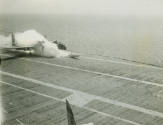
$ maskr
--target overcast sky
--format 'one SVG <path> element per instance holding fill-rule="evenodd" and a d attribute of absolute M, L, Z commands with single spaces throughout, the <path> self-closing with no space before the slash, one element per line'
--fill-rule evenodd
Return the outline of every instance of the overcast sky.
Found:
<path fill-rule="evenodd" d="M 31 13 L 56 14 L 97 14 L 122 15 L 156 15 L 163 16 L 163 0 L 0 0 L 0 13 Z"/>

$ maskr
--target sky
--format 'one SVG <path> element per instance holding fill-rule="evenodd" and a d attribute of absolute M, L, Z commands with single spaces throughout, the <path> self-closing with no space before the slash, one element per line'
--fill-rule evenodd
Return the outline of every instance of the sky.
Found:
<path fill-rule="evenodd" d="M 163 16 L 163 0 L 0 0 L 0 14 L 6 14 L 4 13 L 11 14 L 25 14 L 23 13 L 32 14 L 92 14 L 121 15 L 150 15 Z"/>

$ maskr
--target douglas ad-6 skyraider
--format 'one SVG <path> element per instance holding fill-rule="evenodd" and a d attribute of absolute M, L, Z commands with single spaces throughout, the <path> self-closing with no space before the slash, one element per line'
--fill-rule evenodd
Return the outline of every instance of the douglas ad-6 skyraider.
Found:
<path fill-rule="evenodd" d="M 52 58 L 57 57 L 55 58 L 66 57 L 74 58 L 75 59 L 79 57 L 79 55 L 66 50 L 65 44 L 64 46 L 63 44 L 56 42 L 58 41 L 50 41 L 48 40 L 43 36 L 36 31 L 34 30 L 29 30 L 22 33 L 12 33 L 11 36 L 11 46 L 7 47 L 4 47 L 0 46 L 0 49 L 3 54 L 7 53 L 8 54 L 15 55 L 11 58 L 23 56 L 29 55 L 27 56 L 36 56 Z"/>

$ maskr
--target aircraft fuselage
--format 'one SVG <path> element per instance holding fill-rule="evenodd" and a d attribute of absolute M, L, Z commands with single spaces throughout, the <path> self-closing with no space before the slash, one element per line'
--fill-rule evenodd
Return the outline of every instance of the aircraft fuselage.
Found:
<path fill-rule="evenodd" d="M 26 50 L 23 51 L 28 54 L 28 53 L 32 55 L 47 57 L 67 57 L 71 55 L 71 52 L 64 50 L 60 50 L 57 45 L 57 44 L 47 40 L 46 38 L 34 30 L 30 30 L 26 31 L 22 33 L 16 33 L 12 39 L 14 39 L 14 45 L 18 47 L 31 47 L 30 49 Z"/>

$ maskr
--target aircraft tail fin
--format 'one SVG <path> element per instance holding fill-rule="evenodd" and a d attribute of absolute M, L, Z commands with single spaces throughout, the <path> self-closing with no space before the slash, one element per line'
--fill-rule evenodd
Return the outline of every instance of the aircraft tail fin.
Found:
<path fill-rule="evenodd" d="M 11 38 L 12 42 L 12 46 L 13 46 L 17 45 L 15 43 L 15 36 L 13 32 L 12 31 Z"/>
<path fill-rule="evenodd" d="M 68 101 L 66 99 L 66 105 L 67 115 L 68 125 L 76 125 L 76 123 L 72 110 L 70 105 Z"/>

